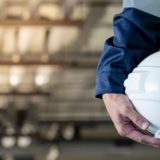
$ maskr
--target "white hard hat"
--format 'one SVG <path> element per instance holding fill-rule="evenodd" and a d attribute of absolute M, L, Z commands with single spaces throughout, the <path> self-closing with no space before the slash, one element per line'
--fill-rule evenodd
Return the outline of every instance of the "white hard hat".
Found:
<path fill-rule="evenodd" d="M 148 131 L 149 131 L 155 135 L 155 137 L 160 139 L 160 51 L 151 55 L 146 58 L 134 69 L 132 73 L 129 74 L 128 78 L 127 78 L 124 83 L 125 89 L 126 96 L 127 95 L 133 104 L 136 110 L 151 123 L 148 129 Z"/>

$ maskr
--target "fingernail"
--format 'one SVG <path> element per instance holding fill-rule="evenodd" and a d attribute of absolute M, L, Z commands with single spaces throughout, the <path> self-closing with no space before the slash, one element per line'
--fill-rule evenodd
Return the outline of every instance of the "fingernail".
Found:
<path fill-rule="evenodd" d="M 141 126 L 142 129 L 145 130 L 149 127 L 149 123 L 147 122 L 143 122 Z"/>

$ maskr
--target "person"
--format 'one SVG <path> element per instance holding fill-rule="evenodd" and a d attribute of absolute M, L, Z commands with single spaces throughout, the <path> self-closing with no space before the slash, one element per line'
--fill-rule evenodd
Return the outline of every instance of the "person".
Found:
<path fill-rule="evenodd" d="M 113 23 L 114 36 L 106 40 L 103 51 L 99 60 L 97 67 L 96 77 L 95 96 L 97 98 L 103 99 L 103 101 L 114 124 L 118 132 L 122 136 L 127 137 L 137 142 L 155 147 L 160 147 L 160 140 L 157 139 L 144 133 L 143 130 L 145 130 L 149 127 L 149 123 L 146 119 L 136 112 L 131 102 L 125 93 L 125 89 L 123 84 L 129 73 L 145 58 L 150 55 L 159 50 L 160 46 L 160 0 L 123 0 L 123 6 L 122 11 L 114 16 Z"/>

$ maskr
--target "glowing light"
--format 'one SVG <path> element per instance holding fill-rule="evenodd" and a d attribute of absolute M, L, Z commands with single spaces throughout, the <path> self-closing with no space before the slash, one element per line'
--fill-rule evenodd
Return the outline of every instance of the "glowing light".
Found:
<path fill-rule="evenodd" d="M 52 146 L 49 151 L 46 158 L 48 160 L 56 160 L 60 155 L 59 150 L 56 146 Z"/>
<path fill-rule="evenodd" d="M 17 75 L 11 75 L 10 79 L 10 83 L 13 87 L 17 86 L 20 82 L 20 77 Z"/>
<path fill-rule="evenodd" d="M 35 82 L 38 86 L 42 86 L 48 82 L 46 81 L 48 81 L 46 77 L 43 76 L 45 75 L 37 75 L 35 81 Z"/>
<path fill-rule="evenodd" d="M 39 67 L 37 71 L 37 73 L 35 78 L 35 82 L 37 86 L 42 86 L 48 83 L 49 81 L 50 76 L 52 71 L 52 69 L 48 67 L 42 67 L 44 68 L 40 67 Z"/>
<path fill-rule="evenodd" d="M 15 67 L 11 68 L 9 80 L 10 85 L 14 87 L 18 86 L 20 84 L 23 72 L 23 69 L 18 67 Z"/>
<path fill-rule="evenodd" d="M 69 125 L 64 128 L 62 133 L 64 138 L 67 140 L 70 140 L 74 138 L 75 131 L 74 126 L 70 125 Z"/>
<path fill-rule="evenodd" d="M 8 148 L 10 148 L 14 146 L 16 142 L 16 141 L 15 137 L 3 137 L 1 142 L 3 146 L 3 147 Z"/>
<path fill-rule="evenodd" d="M 32 142 L 32 141 L 31 137 L 26 137 L 28 136 L 25 137 L 24 135 L 23 137 L 19 137 L 17 141 L 18 146 L 22 148 L 25 148 L 29 146 Z"/>

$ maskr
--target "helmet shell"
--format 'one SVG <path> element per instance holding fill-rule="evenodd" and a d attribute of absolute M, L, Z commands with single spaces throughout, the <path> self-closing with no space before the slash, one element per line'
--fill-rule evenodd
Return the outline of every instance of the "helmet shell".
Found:
<path fill-rule="evenodd" d="M 128 76 L 124 83 L 125 88 L 125 92 L 133 104 L 136 110 L 151 123 L 152 128 L 151 126 L 150 132 L 154 133 L 157 131 L 156 130 L 160 129 L 160 52 L 157 52 L 153 54 L 144 59 Z"/>

